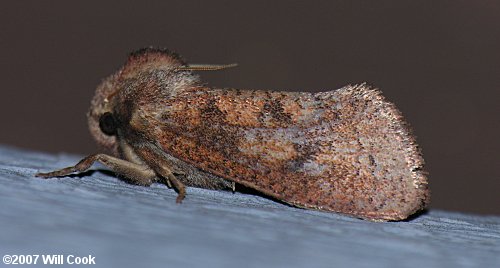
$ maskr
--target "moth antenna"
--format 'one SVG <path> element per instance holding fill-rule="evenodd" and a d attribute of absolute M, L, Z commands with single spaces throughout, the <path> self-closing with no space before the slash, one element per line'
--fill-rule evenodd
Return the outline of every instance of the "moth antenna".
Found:
<path fill-rule="evenodd" d="M 192 64 L 184 66 L 177 67 L 176 70 L 180 70 L 197 71 L 212 71 L 225 69 L 235 67 L 239 65 L 235 63 L 231 63 L 233 64 L 216 65 L 208 64 Z"/>

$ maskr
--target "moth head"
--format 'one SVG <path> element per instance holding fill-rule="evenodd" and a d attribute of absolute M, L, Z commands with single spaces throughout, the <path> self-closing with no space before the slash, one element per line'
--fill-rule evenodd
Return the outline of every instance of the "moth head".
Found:
<path fill-rule="evenodd" d="M 119 120 L 117 120 L 121 115 L 117 114 L 117 107 L 126 99 L 131 95 L 137 96 L 141 94 L 148 97 L 148 101 L 153 102 L 159 98 L 163 98 L 177 91 L 194 86 L 198 83 L 198 77 L 191 72 L 196 71 L 218 70 L 236 66 L 236 64 L 222 65 L 188 64 L 177 54 L 166 49 L 148 48 L 144 48 L 131 53 L 123 67 L 114 74 L 103 80 L 97 88 L 94 96 L 91 102 L 91 106 L 87 115 L 90 132 L 98 144 L 101 150 L 113 155 L 119 157 Z M 143 99 L 142 106 L 145 99 Z"/>
<path fill-rule="evenodd" d="M 117 129 L 116 120 L 113 111 L 112 103 L 106 100 L 108 96 L 115 91 L 116 81 L 117 76 L 116 74 L 104 79 L 97 88 L 94 96 L 91 102 L 90 108 L 87 114 L 88 123 L 90 132 L 100 148 L 102 150 L 107 153 L 111 154 L 115 156 L 119 156 L 118 149 L 118 145 L 116 133 Z"/>
<path fill-rule="evenodd" d="M 89 128 L 91 134 L 97 143 L 100 150 L 113 155 L 119 157 L 119 143 L 118 130 L 119 126 L 117 118 L 118 114 L 115 108 L 127 92 L 123 92 L 128 83 L 142 77 L 148 76 L 147 74 L 156 71 L 165 72 L 169 72 L 179 66 L 185 66 L 184 61 L 176 54 L 164 49 L 145 48 L 131 53 L 123 66 L 117 72 L 103 80 L 98 86 L 93 97 L 90 108 L 87 115 Z"/>

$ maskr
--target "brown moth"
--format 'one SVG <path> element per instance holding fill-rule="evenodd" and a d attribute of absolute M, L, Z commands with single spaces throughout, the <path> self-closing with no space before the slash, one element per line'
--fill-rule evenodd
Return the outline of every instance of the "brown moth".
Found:
<path fill-rule="evenodd" d="M 224 69 L 233 65 L 188 65 L 176 54 L 164 49 L 147 48 L 132 53 L 123 67 L 100 84 L 91 103 L 88 119 L 90 130 L 96 141 L 108 154 L 89 155 L 74 166 L 52 172 L 36 174 L 41 177 L 58 177 L 87 170 L 95 161 L 99 161 L 131 183 L 148 186 L 155 182 L 162 182 L 178 190 L 177 203 L 185 197 L 185 185 L 213 189 L 234 189 L 235 182 L 297 207 L 335 212 L 375 221 L 401 220 L 426 207 L 430 196 L 423 159 L 419 149 L 400 111 L 382 96 L 380 91 L 364 84 L 344 87 L 334 91 L 313 93 L 209 88 L 191 71 Z"/>

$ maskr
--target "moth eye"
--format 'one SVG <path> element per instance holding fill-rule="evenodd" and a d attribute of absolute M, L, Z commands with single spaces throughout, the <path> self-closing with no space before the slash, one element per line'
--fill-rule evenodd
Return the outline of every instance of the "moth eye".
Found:
<path fill-rule="evenodd" d="M 99 120 L 99 126 L 101 130 L 104 134 L 109 135 L 111 136 L 116 134 L 117 132 L 117 123 L 112 113 L 108 112 L 107 112 L 102 115 L 101 116 Z"/>

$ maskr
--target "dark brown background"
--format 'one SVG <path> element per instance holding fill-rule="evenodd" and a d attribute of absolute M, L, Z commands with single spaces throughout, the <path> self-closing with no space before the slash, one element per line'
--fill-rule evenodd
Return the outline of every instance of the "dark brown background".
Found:
<path fill-rule="evenodd" d="M 239 63 L 241 67 L 221 72 L 200 74 L 213 86 L 263 89 L 318 90 L 336 89 L 346 84 L 366 81 L 382 89 L 387 97 L 396 103 L 413 126 L 427 162 L 433 195 L 432 207 L 436 208 L 479 213 L 500 214 L 500 122 L 499 118 L 500 84 L 500 1 L 251 1 L 245 6 L 242 1 L 181 1 L 170 3 L 163 1 L 118 1 L 113 3 L 102 1 L 73 3 L 69 1 L 11 1 L 3 4 L 0 13 L 0 75 L 1 87 L 0 112 L 1 120 L 0 143 L 30 149 L 52 152 L 92 153 L 96 149 L 87 129 L 85 115 L 95 87 L 101 79 L 115 71 L 125 60 L 128 52 L 149 45 L 172 48 L 192 63 Z"/>

